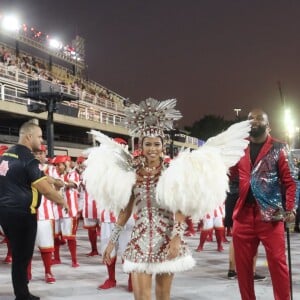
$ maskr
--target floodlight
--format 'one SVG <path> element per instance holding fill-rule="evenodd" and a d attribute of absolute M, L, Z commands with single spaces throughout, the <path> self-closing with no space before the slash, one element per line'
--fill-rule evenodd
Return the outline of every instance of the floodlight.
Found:
<path fill-rule="evenodd" d="M 10 15 L 8 15 L 3 17 L 2 24 L 3 29 L 9 31 L 18 31 L 21 27 L 21 25 L 18 18 L 16 16 Z"/>
<path fill-rule="evenodd" d="M 63 47 L 61 42 L 59 40 L 55 39 L 49 39 L 49 45 L 51 48 L 58 49 L 62 49 L 62 47 Z"/>

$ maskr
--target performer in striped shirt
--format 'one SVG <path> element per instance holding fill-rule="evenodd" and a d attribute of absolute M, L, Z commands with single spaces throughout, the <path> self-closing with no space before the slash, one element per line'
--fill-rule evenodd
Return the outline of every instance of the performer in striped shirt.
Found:
<path fill-rule="evenodd" d="M 43 195 L 41 197 L 41 203 L 38 209 L 37 213 L 37 217 L 38 223 L 37 230 L 36 243 L 39 248 L 44 266 L 45 272 L 45 282 L 51 284 L 56 281 L 51 269 L 51 262 L 52 254 L 54 251 L 54 222 L 53 203 L 49 200 Z M 41 144 L 40 151 L 35 151 L 34 153 L 36 157 L 40 162 L 40 169 L 44 171 L 44 172 L 47 177 L 48 182 L 54 186 L 56 190 L 58 190 L 65 185 L 62 180 L 53 178 L 56 173 L 54 168 L 48 168 L 47 162 L 46 151 L 46 146 Z"/>
<path fill-rule="evenodd" d="M 200 234 L 200 239 L 198 248 L 195 250 L 200 253 L 203 249 L 204 244 L 209 234 L 212 234 L 214 228 L 217 242 L 217 251 L 221 252 L 225 249 L 223 247 L 224 229 L 223 220 L 225 212 L 224 205 L 220 206 L 218 206 L 212 213 L 208 213 L 204 216 L 203 221 L 203 227 Z"/>
<path fill-rule="evenodd" d="M 85 255 L 87 256 L 94 256 L 99 255 L 97 247 L 97 236 L 100 229 L 99 214 L 97 209 L 95 200 L 91 197 L 88 194 L 85 187 L 82 176 L 85 167 L 84 165 L 85 157 L 81 156 L 77 158 L 77 167 L 76 169 L 79 175 L 80 181 L 78 192 L 79 211 L 80 209 L 84 224 L 83 227 L 88 230 L 88 236 L 91 246 L 91 251 Z"/>
<path fill-rule="evenodd" d="M 56 205 L 53 205 L 54 214 L 55 220 L 55 234 L 54 247 L 55 247 L 53 264 L 61 264 L 59 249 L 60 251 L 60 242 L 59 237 L 61 233 L 63 238 L 67 240 L 68 247 L 71 255 L 72 263 L 73 268 L 79 267 L 77 259 L 77 253 L 76 249 L 77 245 L 76 238 L 77 224 L 78 202 L 78 193 L 79 177 L 78 173 L 74 170 L 68 171 L 68 162 L 71 159 L 67 156 L 59 155 L 61 156 L 56 156 L 53 162 L 56 166 L 57 176 L 64 182 L 64 186 L 60 189 L 62 194 L 69 206 L 68 212 L 66 212 Z"/>
<path fill-rule="evenodd" d="M 134 218 L 131 216 L 129 219 L 120 235 L 119 239 L 116 243 L 114 248 L 111 254 L 111 264 L 106 263 L 108 274 L 108 279 L 106 279 L 104 283 L 99 285 L 97 289 L 108 289 L 116 287 L 115 268 L 116 267 L 117 255 L 118 253 L 122 255 L 125 250 L 130 239 L 131 234 L 134 223 Z M 101 228 L 100 249 L 100 253 L 103 254 L 108 244 L 116 222 L 116 217 L 112 212 L 105 210 L 101 210 L 100 215 Z M 131 274 L 129 274 L 128 281 L 128 291 L 132 292 Z M 123 264 L 123 258 L 122 261 Z"/>

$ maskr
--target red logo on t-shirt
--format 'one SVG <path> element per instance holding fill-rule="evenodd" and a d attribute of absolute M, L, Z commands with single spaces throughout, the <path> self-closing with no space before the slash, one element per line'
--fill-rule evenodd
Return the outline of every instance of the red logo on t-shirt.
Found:
<path fill-rule="evenodd" d="M 8 165 L 8 161 L 2 161 L 0 165 L 0 176 L 6 176 L 7 172 L 9 169 Z"/>

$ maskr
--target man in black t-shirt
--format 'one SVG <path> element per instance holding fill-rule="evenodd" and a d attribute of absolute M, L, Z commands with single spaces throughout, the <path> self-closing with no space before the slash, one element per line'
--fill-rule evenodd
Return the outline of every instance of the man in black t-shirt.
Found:
<path fill-rule="evenodd" d="M 26 122 L 20 127 L 18 144 L 8 149 L 0 158 L 0 222 L 5 234 L 10 242 L 12 250 L 12 281 L 16 300 L 36 300 L 41 298 L 31 295 L 28 289 L 27 267 L 32 257 L 34 248 L 37 226 L 37 221 L 36 212 L 40 202 L 40 198 L 39 193 L 43 194 L 52 201 L 59 204 L 68 209 L 67 205 L 61 195 L 47 182 L 45 174 L 39 168 L 39 162 L 31 152 L 39 149 L 43 140 L 41 128 L 37 125 L 31 122 Z"/>

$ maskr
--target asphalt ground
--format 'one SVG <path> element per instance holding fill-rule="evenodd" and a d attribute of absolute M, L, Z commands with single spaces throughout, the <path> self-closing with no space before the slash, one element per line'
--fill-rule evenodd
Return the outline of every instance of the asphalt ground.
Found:
<path fill-rule="evenodd" d="M 104 282 L 107 277 L 106 268 L 102 263 L 100 256 L 86 257 L 86 253 L 90 252 L 90 247 L 87 235 L 87 231 L 80 226 L 78 232 L 78 245 L 77 250 L 80 267 L 76 268 L 71 267 L 70 255 L 66 244 L 61 247 L 61 255 L 62 265 L 53 265 L 52 269 L 57 281 L 53 284 L 46 284 L 44 280 L 44 269 L 38 249 L 35 250 L 32 266 L 32 273 L 33 277 L 29 285 L 31 293 L 40 297 L 44 300 L 76 300 L 80 299 L 85 300 L 125 300 L 133 299 L 133 294 L 127 291 L 127 282 L 128 276 L 122 272 L 121 258 L 118 258 L 116 270 L 117 287 L 107 290 L 97 290 L 99 284 Z M 220 253 L 216 251 L 217 247 L 216 242 L 206 242 L 203 251 L 199 253 L 194 251 L 197 247 L 199 240 L 199 232 L 195 236 L 187 237 L 186 240 L 192 250 L 197 263 L 195 268 L 189 271 L 177 274 L 174 279 L 171 295 L 171 299 L 175 300 L 210 299 L 235 300 L 240 299 L 237 281 L 227 279 L 229 243 L 224 243 L 224 251 Z M 257 273 L 267 276 L 267 280 L 262 282 L 256 282 L 255 287 L 257 299 L 266 300 L 274 298 L 264 250 L 261 245 L 259 249 L 257 263 Z M 300 234 L 291 232 L 290 237 L 291 244 L 293 291 L 293 299 L 300 299 Z M 12 288 L 10 273 L 10 264 L 5 264 L 0 262 L 0 300 L 10 300 L 14 299 Z M 6 253 L 6 244 L 0 244 L 0 261 L 4 260 Z"/>

